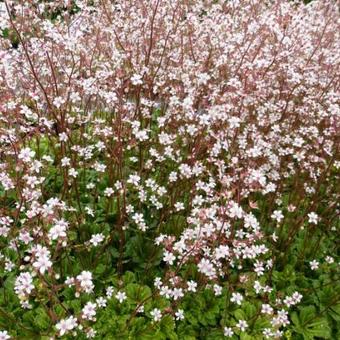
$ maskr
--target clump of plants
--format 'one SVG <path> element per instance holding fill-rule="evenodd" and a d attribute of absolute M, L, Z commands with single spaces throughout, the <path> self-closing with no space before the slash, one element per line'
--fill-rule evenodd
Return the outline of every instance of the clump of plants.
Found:
<path fill-rule="evenodd" d="M 339 210 L 339 96 L 340 28 L 337 3 L 330 0 L 310 2 L 245 0 L 217 1 L 138 0 L 134 1 L 15 1 L 0 2 L 0 308 L 0 339 L 180 339 L 340 339 Z"/>

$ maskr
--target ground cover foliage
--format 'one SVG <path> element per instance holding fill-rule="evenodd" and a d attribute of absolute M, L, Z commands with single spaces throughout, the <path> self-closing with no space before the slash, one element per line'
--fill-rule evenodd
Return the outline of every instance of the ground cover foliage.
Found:
<path fill-rule="evenodd" d="M 244 0 L 218 1 L 137 0 L 125 1 L 15 1 L 0 2 L 0 339 L 180 339 L 340 339 L 339 211 L 339 70 L 340 52 L 338 2 L 329 0 L 311 2 Z"/>

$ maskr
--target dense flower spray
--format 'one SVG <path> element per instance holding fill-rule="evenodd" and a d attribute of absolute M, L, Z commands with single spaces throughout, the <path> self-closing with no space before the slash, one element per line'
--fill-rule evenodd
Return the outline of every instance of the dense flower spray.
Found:
<path fill-rule="evenodd" d="M 285 295 L 272 286 L 273 267 L 286 261 L 284 250 L 290 247 L 300 230 L 311 230 L 321 224 L 329 233 L 336 210 L 335 205 L 337 192 L 329 174 L 340 165 L 336 156 L 338 148 L 340 32 L 334 1 L 316 1 L 306 6 L 293 1 L 232 0 L 218 1 L 137 0 L 133 1 L 17 1 L 0 3 L 0 29 L 5 32 L 0 39 L 0 213 L 1 277 L 8 280 L 24 313 L 39 306 L 52 324 L 44 330 L 48 336 L 96 336 L 96 323 L 104 309 L 113 304 L 131 316 L 124 318 L 123 333 L 139 314 L 149 319 L 152 327 L 169 316 L 178 324 L 186 319 L 184 299 L 208 289 L 232 308 L 256 308 L 251 319 L 241 312 L 233 319 L 221 316 L 221 333 L 226 337 L 247 332 L 267 338 L 279 338 L 290 321 L 288 311 L 304 298 L 298 290 Z M 138 239 L 146 253 L 151 246 L 150 257 L 142 266 L 146 274 L 157 260 L 160 268 L 149 280 L 154 283 L 149 293 L 133 304 L 122 277 L 136 259 Z M 320 213 L 320 189 L 330 208 Z M 319 262 L 309 256 L 307 264 L 315 272 L 319 267 Z M 9 339 L 10 331 L 0 331 L 0 338 Z M 253 326 L 260 317 L 264 320 L 262 328 Z M 117 278 L 113 285 L 108 273 Z"/>

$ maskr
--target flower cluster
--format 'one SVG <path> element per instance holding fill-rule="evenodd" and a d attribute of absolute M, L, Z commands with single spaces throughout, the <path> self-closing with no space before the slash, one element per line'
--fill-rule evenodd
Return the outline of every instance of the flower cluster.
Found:
<path fill-rule="evenodd" d="M 297 249 L 296 261 L 306 271 L 316 275 L 320 266 L 320 241 L 336 230 L 338 192 L 334 180 L 340 162 L 337 158 L 339 122 L 339 69 L 340 33 L 336 4 L 330 0 L 313 2 L 307 6 L 293 1 L 232 0 L 226 1 L 133 0 L 129 1 L 12 1 L 0 3 L 0 169 L 0 273 L 6 289 L 14 290 L 23 311 L 17 314 L 21 320 L 30 320 L 28 309 L 37 307 L 50 323 L 42 333 L 51 337 L 65 335 L 93 337 L 102 330 L 95 327 L 106 310 L 124 314 L 123 321 L 113 326 L 125 333 L 139 314 L 156 326 L 165 319 L 178 324 L 186 322 L 186 299 L 210 292 L 237 314 L 220 313 L 220 333 L 227 337 L 249 332 L 250 337 L 279 338 L 290 323 L 289 311 L 302 301 L 302 293 L 297 289 L 286 291 L 274 282 L 278 270 L 287 264 L 290 249 Z M 122 278 L 128 270 L 136 270 L 139 281 L 153 287 L 144 294 Z M 250 305 L 257 308 L 252 318 L 235 311 Z M 251 326 L 256 318 L 263 318 L 263 328 L 255 331 Z M 329 269 L 338 265 L 333 257 L 327 256 L 324 264 Z M 9 339 L 10 331 L 0 331 L 0 338 Z M 318 235 L 315 244 L 309 240 L 314 231 Z M 298 245 L 294 243 L 298 236 L 303 239 Z"/>

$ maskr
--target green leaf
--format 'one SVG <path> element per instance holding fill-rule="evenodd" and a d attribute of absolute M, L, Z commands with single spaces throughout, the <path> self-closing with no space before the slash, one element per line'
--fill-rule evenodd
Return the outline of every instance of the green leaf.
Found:
<path fill-rule="evenodd" d="M 135 302 L 138 303 L 150 296 L 151 296 L 152 293 L 150 288 L 148 286 L 144 286 L 133 283 L 129 283 L 126 287 L 126 292 L 129 298 Z"/>
<path fill-rule="evenodd" d="M 35 311 L 36 315 L 34 319 L 34 324 L 41 330 L 47 329 L 49 327 L 50 323 L 50 319 L 47 313 L 44 308 L 40 307 L 38 307 Z"/>
<path fill-rule="evenodd" d="M 293 328 L 295 332 L 302 335 L 305 340 L 311 340 L 317 337 L 324 339 L 331 339 L 331 330 L 329 326 L 326 318 L 320 318 L 316 317 L 316 312 L 314 306 L 308 306 L 300 309 L 299 315 L 295 312 L 292 313 L 291 318 L 294 324 Z"/>
<path fill-rule="evenodd" d="M 233 314 L 234 314 L 235 318 L 238 320 L 246 320 L 247 318 L 245 313 L 242 309 L 239 309 L 235 310 Z"/>
<path fill-rule="evenodd" d="M 300 308 L 299 318 L 302 325 L 303 324 L 308 323 L 308 321 L 312 319 L 316 314 L 316 310 L 314 306 L 308 306 L 306 307 Z"/>

